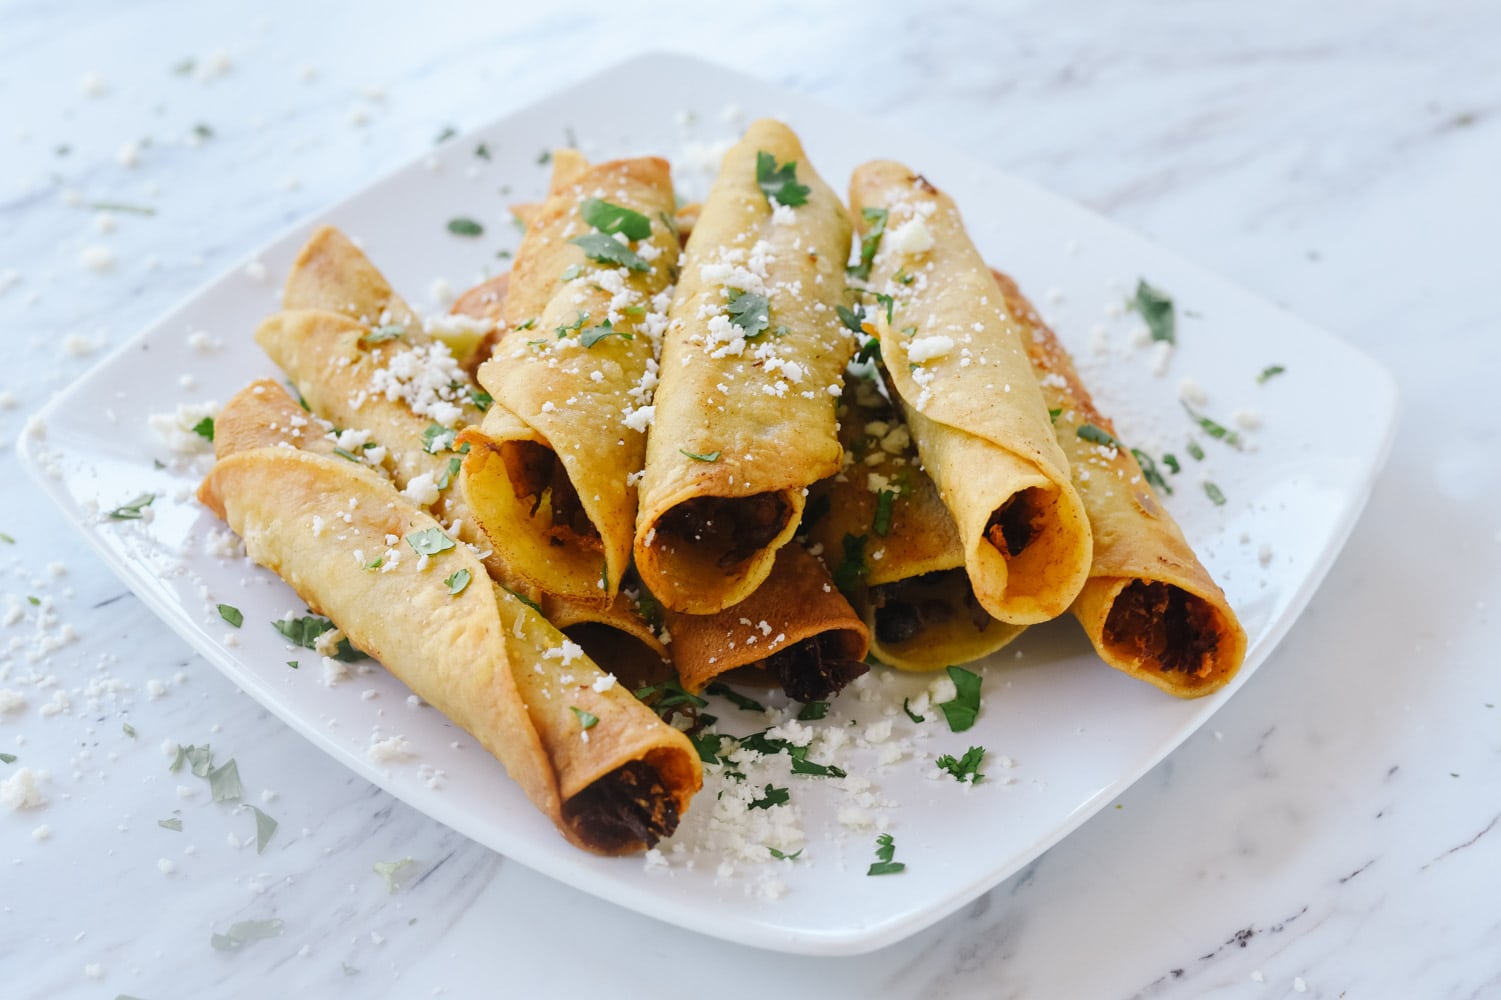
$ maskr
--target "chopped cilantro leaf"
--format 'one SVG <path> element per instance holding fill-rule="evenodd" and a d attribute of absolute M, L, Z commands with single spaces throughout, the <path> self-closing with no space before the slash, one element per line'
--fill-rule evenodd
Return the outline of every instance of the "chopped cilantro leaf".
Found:
<path fill-rule="evenodd" d="M 717 681 L 708 685 L 705 690 L 710 694 L 726 698 L 738 708 L 746 711 L 765 712 L 765 706 L 751 698 L 741 694 L 722 682 Z"/>
<path fill-rule="evenodd" d="M 579 341 L 584 348 L 592 348 L 600 341 L 611 336 L 618 336 L 626 340 L 633 340 L 633 334 L 627 331 L 614 329 L 611 321 L 607 320 L 602 324 L 580 330 Z"/>
<path fill-rule="evenodd" d="M 877 536 L 884 537 L 888 535 L 892 526 L 894 502 L 898 492 L 890 489 L 883 489 L 877 492 L 877 504 L 873 519 L 872 529 Z"/>
<path fill-rule="evenodd" d="M 15 755 L 6 753 L 0 753 L 0 763 L 10 764 L 15 762 L 18 759 Z"/>
<path fill-rule="evenodd" d="M 258 808 L 252 805 L 251 808 L 255 816 L 256 824 L 256 850 L 258 855 L 262 853 L 278 826 L 278 822 Z"/>
<path fill-rule="evenodd" d="M 859 264 L 848 266 L 847 274 L 860 280 L 868 280 L 872 264 L 887 223 L 888 213 L 886 209 L 875 207 L 868 207 L 862 210 L 862 216 L 866 222 L 871 223 L 871 227 L 861 239 Z"/>
<path fill-rule="evenodd" d="M 693 460 L 706 463 L 718 461 L 722 451 L 718 450 L 711 453 L 695 453 L 679 448 L 680 453 Z"/>
<path fill-rule="evenodd" d="M 680 710 L 694 712 L 707 706 L 708 702 L 704 699 L 685 690 L 678 679 L 674 678 L 656 684 L 645 686 L 634 691 L 635 697 L 650 707 L 666 720 Z"/>
<path fill-rule="evenodd" d="M 434 145 L 440 144 L 452 138 L 457 134 L 457 130 L 451 126 L 445 126 L 434 139 Z"/>
<path fill-rule="evenodd" d="M 1132 448 L 1131 452 L 1137 461 L 1142 471 L 1143 476 L 1149 484 L 1169 495 L 1173 492 L 1171 488 L 1158 470 L 1154 461 L 1149 455 L 1138 449 Z"/>
<path fill-rule="evenodd" d="M 959 666 L 948 666 L 947 671 L 956 688 L 956 697 L 951 700 L 937 705 L 948 721 L 951 731 L 958 732 L 968 730 L 975 722 L 980 706 L 981 676 Z"/>
<path fill-rule="evenodd" d="M 882 360 L 881 346 L 878 337 L 871 336 L 867 339 L 856 354 L 855 361 L 861 364 L 874 362 L 879 364 Z"/>
<path fill-rule="evenodd" d="M 446 578 L 444 582 L 451 596 L 459 596 L 468 586 L 473 578 L 469 569 L 460 569 Z"/>
<path fill-rule="evenodd" d="M 769 301 L 766 296 L 731 288 L 727 290 L 729 299 L 726 311 L 732 324 L 741 328 L 746 339 L 750 339 L 759 335 L 769 327 Z"/>
<path fill-rule="evenodd" d="M 16 539 L 12 536 L 4 532 L 0 532 L 0 542 L 13 545 L 16 544 Z"/>
<path fill-rule="evenodd" d="M 424 430 L 422 437 L 424 452 L 431 454 L 437 454 L 443 451 L 453 450 L 457 435 L 456 429 L 433 423 Z"/>
<path fill-rule="evenodd" d="M 826 718 L 831 703 L 825 701 L 811 701 L 804 704 L 796 717 L 798 721 L 817 721 Z"/>
<path fill-rule="evenodd" d="M 451 234 L 467 237 L 477 237 L 483 234 L 484 228 L 479 222 L 467 217 L 456 217 L 449 220 L 447 224 L 447 229 Z"/>
<path fill-rule="evenodd" d="M 1259 384 L 1264 384 L 1270 379 L 1285 372 L 1285 367 L 1281 365 L 1273 365 L 1266 368 L 1257 376 L 1256 381 Z"/>
<path fill-rule="evenodd" d="M 768 851 L 773 858 L 779 860 L 796 861 L 800 856 L 804 849 L 800 849 L 791 854 L 787 854 L 776 848 L 772 847 L 768 847 Z"/>
<path fill-rule="evenodd" d="M 1197 414 L 1186 402 L 1182 404 L 1184 408 L 1202 429 L 1211 437 L 1224 442 L 1234 448 L 1238 449 L 1242 448 L 1242 440 L 1234 430 L 1227 428 L 1208 417 Z"/>
<path fill-rule="evenodd" d="M 1125 446 L 1112 435 L 1091 423 L 1086 423 L 1079 426 L 1076 430 L 1077 437 L 1098 444 L 1120 450 L 1125 450 Z"/>
<path fill-rule="evenodd" d="M 1204 490 L 1209 499 L 1217 506 L 1223 506 L 1226 502 L 1226 497 L 1217 485 L 1209 480 L 1204 483 Z"/>
<path fill-rule="evenodd" d="M 119 520 L 142 519 L 144 508 L 151 505 L 155 498 L 155 493 L 146 493 L 108 512 L 108 518 Z"/>
<path fill-rule="evenodd" d="M 1175 343 L 1175 317 L 1173 301 L 1167 294 L 1151 286 L 1144 280 L 1139 279 L 1134 298 L 1130 303 L 1130 307 L 1138 312 L 1146 323 L 1153 341 L 1165 341 L 1171 344 Z"/>
<path fill-rule="evenodd" d="M 878 860 L 871 864 L 867 872 L 868 876 L 884 875 L 899 873 L 905 870 L 905 863 L 894 862 L 894 842 L 891 834 L 880 834 L 877 839 L 877 847 L 875 853 Z"/>
<path fill-rule="evenodd" d="M 243 615 L 240 610 L 230 605 L 221 603 L 217 605 L 218 613 L 223 620 L 235 628 L 241 627 L 243 620 Z"/>
<path fill-rule="evenodd" d="M 432 556 L 454 548 L 456 542 L 438 527 L 433 527 L 407 534 L 406 539 L 414 551 L 421 555 Z"/>
<path fill-rule="evenodd" d="M 243 797 L 243 788 L 238 773 L 236 760 L 232 759 L 222 765 L 211 770 L 206 776 L 210 785 L 211 800 L 215 802 L 237 801 Z"/>
<path fill-rule="evenodd" d="M 558 339 L 564 338 L 568 333 L 581 331 L 589 317 L 587 312 L 577 312 L 575 321 L 571 324 L 557 327 L 556 331 Z"/>
<path fill-rule="evenodd" d="M 158 826 L 175 832 L 182 832 L 183 828 L 182 818 L 174 817 L 164 819 L 158 820 Z"/>
<path fill-rule="evenodd" d="M 983 747 L 972 746 L 959 758 L 946 754 L 937 758 L 936 765 L 953 776 L 958 782 L 974 784 L 982 780 L 984 775 L 978 771 L 986 752 Z"/>
<path fill-rule="evenodd" d="M 293 669 L 300 669 L 300 661 L 294 660 L 288 660 L 290 661 L 285 661 L 287 666 Z"/>
<path fill-rule="evenodd" d="M 573 244 L 579 246 L 587 258 L 596 262 L 624 266 L 635 272 L 643 273 L 651 271 L 650 265 L 646 260 L 611 236 L 596 231 L 568 240 Z"/>
<path fill-rule="evenodd" d="M 766 151 L 757 151 L 756 182 L 769 202 L 774 201 L 783 206 L 794 207 L 806 204 L 811 188 L 796 182 L 796 162 L 792 160 L 778 167 L 774 154 Z"/>
<path fill-rule="evenodd" d="M 836 313 L 845 327 L 856 333 L 866 334 L 863 324 L 865 317 L 864 307 L 860 304 L 856 304 L 853 310 L 842 305 L 836 306 Z"/>
<path fill-rule="evenodd" d="M 407 857 L 393 862 L 377 862 L 372 865 L 374 872 L 381 876 L 384 881 L 387 893 L 392 895 L 397 887 L 401 871 L 415 864 L 414 858 Z"/>
<path fill-rule="evenodd" d="M 586 731 L 598 724 L 599 720 L 598 716 L 574 706 L 569 706 L 572 711 L 579 721 L 582 730 Z"/>
<path fill-rule="evenodd" d="M 867 536 L 857 536 L 846 534 L 843 539 L 843 560 L 836 568 L 833 574 L 833 580 L 837 588 L 848 597 L 864 581 L 867 570 L 864 561 L 864 552 Z"/>
<path fill-rule="evenodd" d="M 441 469 L 439 475 L 435 480 L 435 487 L 441 490 L 447 489 L 459 473 L 462 467 L 462 459 L 455 456 L 449 459 L 445 467 Z M 378 568 L 379 559 L 377 560 L 374 568 Z"/>
<path fill-rule="evenodd" d="M 1162 457 L 1163 464 L 1167 467 L 1172 474 L 1178 474 L 1181 469 L 1180 463 L 1174 454 L 1170 453 L 1164 453 Z"/>
<path fill-rule="evenodd" d="M 749 803 L 748 808 L 757 809 L 768 809 L 775 806 L 787 803 L 790 799 L 789 791 L 786 787 L 778 788 L 769 783 L 765 787 L 763 796 Z"/>
<path fill-rule="evenodd" d="M 1206 455 L 1196 441 L 1190 440 L 1187 445 L 1187 449 L 1191 457 L 1198 461 L 1202 461 Z"/>
<path fill-rule="evenodd" d="M 926 720 L 925 716 L 916 714 L 910 707 L 910 699 L 904 697 L 903 704 L 903 710 L 909 719 L 915 723 L 922 723 Z"/>
<path fill-rule="evenodd" d="M 873 293 L 878 304 L 884 307 L 888 326 L 893 324 L 894 297 L 880 292 Z"/>
<path fill-rule="evenodd" d="M 211 936 L 211 946 L 217 950 L 232 951 L 238 950 L 251 941 L 276 937 L 282 933 L 284 921 L 274 918 L 266 920 L 243 921 L 232 924 L 227 933 L 222 935 L 216 933 Z"/>
<path fill-rule="evenodd" d="M 488 161 L 492 158 L 491 153 L 486 143 L 482 142 L 476 146 L 474 153 L 477 157 Z"/>
<path fill-rule="evenodd" d="M 401 338 L 406 334 L 406 328 L 401 324 L 386 324 L 373 328 L 357 339 L 357 346 L 363 349 L 371 345 Z"/>
<path fill-rule="evenodd" d="M 600 232 L 606 234 L 622 233 L 630 240 L 637 241 L 649 238 L 651 234 L 651 223 L 648 217 L 631 209 L 592 197 L 581 203 L 581 212 L 585 222 Z"/>
<path fill-rule="evenodd" d="M 319 645 L 318 640 L 323 634 L 337 627 L 329 620 L 313 614 L 304 617 L 278 620 L 270 622 L 276 630 L 295 645 L 316 651 Z M 343 662 L 356 662 L 366 658 L 365 654 L 354 648 L 347 638 L 341 638 L 337 643 L 334 659 Z"/>
<path fill-rule="evenodd" d="M 538 614 L 542 614 L 542 609 L 539 604 L 522 594 L 508 588 L 502 587 L 509 595 Z"/>
<path fill-rule="evenodd" d="M 357 455 L 344 448 L 336 446 L 332 449 L 334 454 L 351 462 L 359 463 L 363 460 Z"/>
<path fill-rule="evenodd" d="M 130 723 L 126 722 L 122 724 L 122 730 L 125 735 L 133 739 L 137 738 L 137 732 L 133 726 Z"/>
<path fill-rule="evenodd" d="M 468 391 L 471 401 L 482 413 L 487 412 L 494 402 L 493 396 L 489 393 L 481 389 L 474 387 L 470 387 Z"/>
<path fill-rule="evenodd" d="M 192 432 L 202 437 L 211 442 L 214 440 L 214 418 L 211 416 L 205 416 L 191 428 Z"/>
<path fill-rule="evenodd" d="M 1050 423 L 1056 424 L 1056 420 L 1063 413 L 1063 408 L 1049 408 L 1048 413 L 1049 413 Z"/>
<path fill-rule="evenodd" d="M 583 268 L 578 265 L 571 265 L 560 274 L 559 281 L 565 283 L 572 281 L 580 276 L 583 272 Z"/>
<path fill-rule="evenodd" d="M 834 765 L 820 764 L 806 759 L 806 747 L 797 747 L 791 749 L 802 752 L 792 752 L 791 773 L 818 776 L 826 776 L 840 778 L 848 776 L 844 770 Z"/>

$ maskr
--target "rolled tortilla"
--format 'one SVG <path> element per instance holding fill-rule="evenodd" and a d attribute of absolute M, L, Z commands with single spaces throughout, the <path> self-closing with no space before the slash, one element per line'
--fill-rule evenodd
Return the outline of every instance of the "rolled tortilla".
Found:
<path fill-rule="evenodd" d="M 200 489 L 200 499 L 242 536 L 249 557 L 279 574 L 313 610 L 328 616 L 356 647 L 367 652 L 494 754 L 539 809 L 575 844 L 601 854 L 620 854 L 645 849 L 671 833 L 702 779 L 698 756 L 684 736 L 665 724 L 525 603 L 493 586 L 471 548 L 447 537 L 439 523 L 373 473 L 345 460 L 286 447 L 262 447 L 220 458 Z M 422 539 L 441 539 L 451 547 L 424 557 L 413 551 Z M 370 569 L 369 553 L 384 553 L 378 569 Z"/>
<path fill-rule="evenodd" d="M 851 181 L 851 203 L 863 238 L 880 239 L 870 270 L 870 288 L 891 297 L 868 312 L 864 324 L 878 335 L 889 382 L 896 391 L 923 463 L 957 524 L 970 580 L 980 604 L 999 620 L 1019 624 L 1034 623 L 1062 615 L 1082 587 L 1090 569 L 1091 530 L 1019 337 L 1019 328 L 1000 303 L 990 272 L 966 234 L 953 200 L 899 163 L 875 160 L 856 169 Z"/>
<path fill-rule="evenodd" d="M 715 679 L 731 671 L 739 671 L 735 678 L 778 686 L 799 702 L 826 700 L 869 668 L 863 661 L 869 649 L 869 635 L 863 622 L 833 585 L 822 565 L 797 542 L 779 549 L 774 568 L 765 582 L 743 601 L 714 615 L 698 616 L 667 611 L 675 665 L 684 688 L 696 694 Z"/>
<path fill-rule="evenodd" d="M 617 593 L 630 562 L 636 515 L 635 478 L 644 461 L 652 390 L 657 380 L 656 343 L 666 325 L 666 307 L 680 247 L 670 219 L 674 204 L 669 165 L 658 158 L 638 158 L 565 171 L 527 228 L 508 282 L 503 306 L 507 331 L 478 372 L 478 380 L 494 400 L 481 425 L 464 431 L 459 440 L 470 447 L 463 469 L 463 490 L 476 519 L 506 563 L 541 589 L 576 600 L 607 604 Z M 597 226 L 637 237 L 625 244 Z"/>
<path fill-rule="evenodd" d="M 1070 610 L 1082 625 L 1102 659 L 1111 666 L 1181 698 L 1200 697 L 1219 689 L 1236 674 L 1245 656 L 1247 638 L 1232 608 L 1148 483 L 1135 454 L 1119 441 L 1114 424 L 1097 410 L 1066 351 L 1010 278 L 996 271 L 995 278 L 1010 315 L 1022 326 L 1024 343 L 1050 410 L 1056 410 L 1055 433 L 1069 459 L 1093 529 L 1094 549 L 1089 578 Z"/>
<path fill-rule="evenodd" d="M 1009 644 L 1025 627 L 997 621 L 979 604 L 964 568 L 964 551 L 956 524 L 922 467 L 909 431 L 898 410 L 878 389 L 878 373 L 869 378 L 849 377 L 839 412 L 841 441 L 845 450 L 845 471 L 815 486 L 804 515 L 804 529 L 836 576 L 870 633 L 871 653 L 881 662 L 908 671 L 931 671 L 976 660 Z"/>
<path fill-rule="evenodd" d="M 636 527 L 635 562 L 644 582 L 667 608 L 695 614 L 711 614 L 746 599 L 771 572 L 777 550 L 791 538 L 802 510 L 807 487 L 840 469 L 834 410 L 844 366 L 854 352 L 854 339 L 839 321 L 835 307 L 845 301 L 844 269 L 851 228 L 837 196 L 815 173 L 793 131 L 776 121 L 760 120 L 728 152 L 695 227 L 669 316 Z M 794 183 L 781 188 L 788 204 L 775 206 L 761 181 L 772 189 L 790 174 Z"/>
<path fill-rule="evenodd" d="M 325 224 L 314 231 L 295 259 L 283 289 L 283 308 L 291 310 L 321 310 L 340 313 L 350 319 L 372 326 L 388 323 L 409 326 L 418 322 L 418 316 L 395 291 L 384 276 L 343 232 Z"/>

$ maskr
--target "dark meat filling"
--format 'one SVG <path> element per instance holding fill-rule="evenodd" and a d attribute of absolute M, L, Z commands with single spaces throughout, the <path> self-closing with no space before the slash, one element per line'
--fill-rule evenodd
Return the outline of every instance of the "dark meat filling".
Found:
<path fill-rule="evenodd" d="M 670 509 L 658 522 L 657 532 L 679 538 L 712 551 L 721 551 L 715 563 L 722 568 L 734 567 L 765 547 L 783 530 L 790 515 L 790 508 L 779 494 L 765 493 L 739 498 L 706 496 L 690 499 Z"/>
<path fill-rule="evenodd" d="M 626 763 L 595 782 L 569 800 L 564 809 L 565 817 L 594 846 L 603 851 L 617 851 L 642 843 L 651 847 L 674 832 L 679 822 L 677 802 L 664 785 L 656 768 L 640 760 Z"/>
<path fill-rule="evenodd" d="M 1214 612 L 1210 605 L 1177 587 L 1159 582 L 1137 580 L 1129 584 L 1115 600 L 1105 624 L 1105 640 L 1112 646 L 1125 648 L 1164 671 L 1175 671 L 1202 676 L 1207 675 L 1218 640 Z"/>
<path fill-rule="evenodd" d="M 868 671 L 868 665 L 862 661 L 845 658 L 843 646 L 836 633 L 823 633 L 774 653 L 765 662 L 765 666 L 777 679 L 787 694 L 799 702 L 806 702 L 826 700 L 839 692 L 845 685 Z"/>
<path fill-rule="evenodd" d="M 1031 497 L 1032 490 L 1025 490 L 1012 496 L 993 513 L 985 529 L 986 538 L 995 548 L 1012 558 L 1018 556 L 1035 537 L 1039 529 L 1041 516 L 1035 508 Z"/>
<path fill-rule="evenodd" d="M 551 544 L 560 547 L 571 543 L 602 551 L 598 531 L 588 517 L 562 463 L 551 450 L 532 442 L 507 444 L 501 451 L 514 494 L 524 502 L 531 499 L 531 516 L 535 517 L 545 502 L 549 507 L 551 526 L 547 533 Z"/>
<path fill-rule="evenodd" d="M 952 574 L 965 575 L 963 568 L 934 572 L 870 588 L 870 599 L 874 608 L 875 632 L 881 643 L 892 646 L 911 641 L 929 628 L 947 623 L 954 618 L 957 610 L 950 598 L 937 596 L 941 584 Z M 965 610 L 974 628 L 983 633 L 993 620 L 980 604 L 965 580 L 964 593 Z"/>

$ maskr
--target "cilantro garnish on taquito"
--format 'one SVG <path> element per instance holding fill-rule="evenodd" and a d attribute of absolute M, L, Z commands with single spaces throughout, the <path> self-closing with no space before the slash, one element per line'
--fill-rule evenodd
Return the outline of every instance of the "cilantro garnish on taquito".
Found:
<path fill-rule="evenodd" d="M 1024 330 L 1023 340 L 1054 421 L 1056 436 L 1067 453 L 1094 532 L 1094 552 L 1088 580 L 1070 608 L 1107 664 L 1180 697 L 1199 697 L 1219 689 L 1236 674 L 1244 658 L 1247 638 L 1224 594 L 1195 555 L 1173 518 L 1163 507 L 1151 486 L 1169 489 L 1149 455 L 1121 443 L 1114 424 L 1098 411 L 1064 348 L 1008 276 L 994 274 L 1008 312 Z"/>
<path fill-rule="evenodd" d="M 869 669 L 863 661 L 869 647 L 868 632 L 856 612 L 833 585 L 825 568 L 796 541 L 778 550 L 774 568 L 764 583 L 744 600 L 717 613 L 704 616 L 667 612 L 675 664 L 684 689 L 695 694 L 721 675 L 738 670 L 731 678 L 778 686 L 799 702 L 826 700 Z"/>
<path fill-rule="evenodd" d="M 1035 623 L 1062 615 L 1082 587 L 1090 566 L 1091 530 L 1020 339 L 1020 330 L 1002 306 L 987 268 L 967 234 L 952 199 L 901 164 L 878 160 L 858 167 L 851 179 L 850 198 L 861 236 L 863 268 L 869 240 L 869 287 L 879 295 L 850 321 L 877 334 L 890 384 L 897 393 L 924 466 L 957 524 L 972 587 L 981 605 L 996 618 L 1015 624 Z"/>
<path fill-rule="evenodd" d="M 494 402 L 480 426 L 464 431 L 459 440 L 470 448 L 463 467 L 463 490 L 476 518 L 507 565 L 547 592 L 606 605 L 616 594 L 630 562 L 636 515 L 636 479 L 643 464 L 657 374 L 656 345 L 662 334 L 680 247 L 672 219 L 674 197 L 668 163 L 656 158 L 619 160 L 592 166 L 560 158 L 547 200 L 532 213 L 504 294 L 505 329 L 477 378 Z"/>
<path fill-rule="evenodd" d="M 969 662 L 1002 648 L 1025 628 L 997 621 L 979 604 L 964 567 L 964 551 L 956 524 L 922 467 L 909 431 L 896 406 L 878 388 L 879 374 L 871 370 L 866 378 L 851 371 L 839 409 L 840 437 L 846 453 L 843 472 L 814 486 L 802 527 L 871 633 L 871 653 L 880 661 L 903 670 L 928 671 Z"/>
<path fill-rule="evenodd" d="M 856 345 L 835 311 L 845 300 L 843 271 L 850 239 L 849 218 L 834 192 L 815 173 L 794 133 L 780 122 L 760 120 L 727 153 L 688 243 L 664 341 L 654 422 L 649 437 L 635 538 L 635 563 L 644 582 L 666 607 L 689 613 L 711 614 L 744 600 L 771 573 L 777 550 L 792 537 L 811 484 L 839 470 L 834 410 L 843 370 Z"/>

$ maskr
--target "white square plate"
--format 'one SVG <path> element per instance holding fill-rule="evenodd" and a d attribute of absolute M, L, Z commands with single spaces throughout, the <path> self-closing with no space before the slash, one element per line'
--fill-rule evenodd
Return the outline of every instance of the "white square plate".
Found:
<path fill-rule="evenodd" d="M 452 828 L 535 869 L 610 901 L 702 933 L 760 947 L 815 954 L 850 954 L 877 948 L 927 926 L 1009 876 L 1098 811 L 1199 727 L 1264 662 L 1322 579 L 1357 518 L 1390 444 L 1396 403 L 1392 377 L 1356 350 L 1087 211 L 963 155 L 709 64 L 671 54 L 638 59 L 440 147 L 288 233 L 256 255 L 271 277 L 259 281 L 238 267 L 127 343 L 47 405 L 20 447 L 24 465 L 127 584 L 200 653 L 303 736 L 372 782 Z M 593 159 L 652 152 L 672 159 L 683 187 L 706 188 L 706 147 L 739 131 L 727 107 L 785 118 L 802 136 L 812 163 L 840 191 L 855 164 L 876 156 L 901 159 L 953 194 L 986 258 L 1013 275 L 1055 325 L 1126 440 L 1155 454 L 1172 450 L 1184 465 L 1168 505 L 1236 608 L 1250 636 L 1248 660 L 1236 681 L 1209 699 L 1183 703 L 1101 665 L 1070 619 L 1034 630 L 985 665 L 984 709 L 974 729 L 953 735 L 935 710 L 920 727 L 901 713 L 902 698 L 923 691 L 932 678 L 878 670 L 819 724 L 853 733 L 845 766 L 856 781 L 787 777 L 807 845 L 798 860 L 725 859 L 694 846 L 713 807 L 713 783 L 697 798 L 662 866 L 590 856 L 571 847 L 532 808 L 497 763 L 433 709 L 408 705 L 404 686 L 377 668 L 355 682 L 328 686 L 307 650 L 302 670 L 269 622 L 302 605 L 269 572 L 214 554 L 209 536 L 223 527 L 191 498 L 202 467 L 174 460 L 147 417 L 188 401 L 224 400 L 254 376 L 278 374 L 250 338 L 255 324 L 275 308 L 274 291 L 313 224 L 334 223 L 354 235 L 407 299 L 418 303 L 441 276 L 458 289 L 505 265 L 495 254 L 517 243 L 505 206 L 542 195 L 547 177 L 538 154 L 576 134 Z M 1178 347 L 1162 372 L 1122 306 L 1140 276 L 1174 296 L 1179 312 Z M 1224 424 L 1253 410 L 1262 421 L 1244 452 L 1198 435 L 1208 457 L 1195 463 L 1184 448 L 1195 429 L 1177 399 L 1184 378 L 1204 389 L 1204 410 Z M 986 781 L 967 787 L 936 771 L 933 756 L 986 746 Z M 416 757 L 377 765 L 365 753 L 377 734 L 408 737 Z M 892 833 L 903 874 L 866 877 L 880 830 Z M 159 494 L 148 520 L 116 521 L 101 514 L 149 490 Z M 718 704 L 721 729 L 742 735 L 766 727 L 758 716 Z M 445 222 L 458 215 L 480 219 L 487 232 L 475 240 L 450 235 Z M 246 625 L 235 632 L 217 616 L 218 601 L 241 608 Z M 223 344 L 207 352 L 188 343 L 189 333 L 205 330 Z M 891 739 L 867 738 L 866 726 L 891 718 Z M 911 741 L 899 760 L 879 764 L 881 749 Z M 1202 487 L 1211 478 L 1228 501 L 1216 507 Z M 650 106 L 640 94 L 674 94 L 673 104 Z M 1275 363 L 1287 371 L 1260 384 L 1256 375 Z"/>

